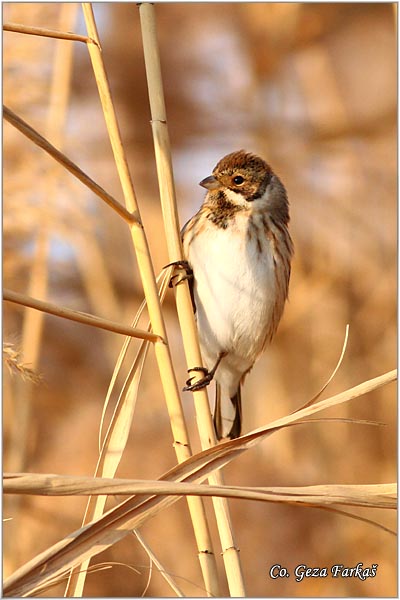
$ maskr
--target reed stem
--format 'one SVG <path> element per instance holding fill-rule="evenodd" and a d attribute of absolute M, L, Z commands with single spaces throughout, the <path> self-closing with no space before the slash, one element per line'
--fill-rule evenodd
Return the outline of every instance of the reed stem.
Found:
<path fill-rule="evenodd" d="M 152 121 L 151 120 L 160 193 L 170 263 L 183 259 L 173 177 L 171 155 L 158 45 L 156 31 L 155 9 L 152 4 L 144 3 L 139 6 L 146 69 Z M 213 502 L 221 543 L 226 574 L 231 595 L 237 597 L 246 596 L 239 553 L 235 543 L 227 500 L 223 498 L 214 498 Z M 177 308 L 188 367 L 200 366 L 202 362 L 197 333 L 188 286 L 186 283 L 175 287 Z M 208 448 L 216 443 L 215 434 L 210 411 L 207 392 L 203 389 L 194 393 L 197 423 L 202 449 Z M 210 484 L 223 485 L 222 473 L 216 472 L 209 478 Z"/>
<path fill-rule="evenodd" d="M 191 452 L 185 420 L 170 353 L 157 285 L 146 235 L 141 222 L 139 209 L 122 141 L 103 60 L 100 42 L 91 3 L 82 4 L 88 36 L 97 43 L 87 45 L 92 64 L 114 157 L 128 211 L 135 215 L 135 220 L 129 224 L 132 240 L 136 254 L 138 265 L 153 331 L 165 341 L 154 343 L 155 352 L 171 424 L 175 451 L 179 463 L 191 456 Z M 187 500 L 200 556 L 208 550 L 209 535 L 203 501 L 199 498 L 189 497 Z M 68 594 L 76 594 L 83 589 L 83 576 L 75 570 L 68 588 Z M 206 573 L 202 571 L 207 583 Z M 203 569 L 203 560 L 199 561 Z"/>

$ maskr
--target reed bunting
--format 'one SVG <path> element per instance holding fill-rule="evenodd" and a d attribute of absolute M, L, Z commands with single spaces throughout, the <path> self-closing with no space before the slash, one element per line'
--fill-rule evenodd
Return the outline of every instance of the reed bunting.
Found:
<path fill-rule="evenodd" d="M 191 291 L 195 309 L 201 350 L 206 369 L 196 367 L 190 370 L 204 370 L 204 377 L 195 383 L 190 378 L 184 390 L 195 391 L 209 384 L 213 378 L 216 383 L 216 399 L 214 415 L 214 425 L 218 439 L 240 437 L 242 425 L 241 384 L 259 356 L 274 336 L 283 312 L 288 293 L 293 245 L 288 229 L 289 217 L 287 194 L 283 184 L 264 160 L 256 155 L 241 150 L 227 155 L 218 162 L 211 175 L 199 183 L 208 190 L 200 210 L 183 227 L 182 236 L 185 259 L 193 274 Z"/>

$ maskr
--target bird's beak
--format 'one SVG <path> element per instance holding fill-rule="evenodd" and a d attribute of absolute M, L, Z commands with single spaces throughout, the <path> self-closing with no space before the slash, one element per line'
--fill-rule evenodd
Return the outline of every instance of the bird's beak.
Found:
<path fill-rule="evenodd" d="M 219 181 L 213 176 L 208 176 L 199 183 L 199 185 L 209 190 L 214 190 L 221 186 L 220 185 Z"/>

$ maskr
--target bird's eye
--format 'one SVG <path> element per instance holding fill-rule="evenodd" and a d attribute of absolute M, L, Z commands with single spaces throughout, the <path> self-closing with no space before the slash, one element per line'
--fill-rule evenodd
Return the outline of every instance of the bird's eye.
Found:
<path fill-rule="evenodd" d="M 243 183 L 244 182 L 244 178 L 242 176 L 238 175 L 233 178 L 233 182 L 237 185 L 239 185 Z"/>

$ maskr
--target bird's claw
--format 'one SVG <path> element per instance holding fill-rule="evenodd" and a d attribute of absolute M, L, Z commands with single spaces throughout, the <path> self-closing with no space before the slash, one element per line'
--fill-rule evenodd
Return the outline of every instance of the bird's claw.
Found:
<path fill-rule="evenodd" d="M 185 275 L 177 274 L 172 276 L 169 282 L 169 289 L 180 284 L 184 281 L 193 279 L 193 271 L 189 264 L 187 260 L 178 260 L 168 264 L 163 268 L 167 268 L 173 266 L 184 271 L 185 271 Z M 173 281 L 178 278 L 180 279 L 175 283 Z"/>
<path fill-rule="evenodd" d="M 201 367 L 194 367 L 190 369 L 189 368 L 188 372 L 194 371 L 198 372 L 199 371 L 204 373 L 204 377 L 197 381 L 193 385 L 191 382 L 193 381 L 194 377 L 189 378 L 186 382 L 186 384 L 182 391 L 197 391 L 209 385 L 213 378 L 214 374 L 209 372 L 207 368 Z"/>

